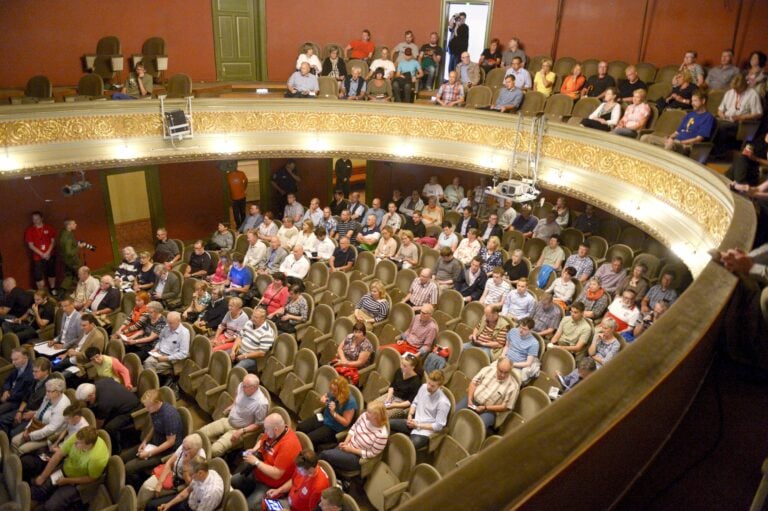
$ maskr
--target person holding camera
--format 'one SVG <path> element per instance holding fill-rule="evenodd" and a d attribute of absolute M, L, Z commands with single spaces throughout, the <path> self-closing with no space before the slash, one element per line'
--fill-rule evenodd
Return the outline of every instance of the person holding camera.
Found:
<path fill-rule="evenodd" d="M 82 264 L 79 251 L 80 248 L 96 249 L 92 245 L 76 240 L 74 232 L 77 228 L 77 223 L 71 219 L 66 219 L 63 225 L 64 229 L 59 234 L 57 242 L 59 249 L 59 256 L 63 266 L 64 272 L 64 278 L 61 284 L 61 288 L 67 293 L 71 292 L 77 285 L 78 275 L 78 271 Z"/>

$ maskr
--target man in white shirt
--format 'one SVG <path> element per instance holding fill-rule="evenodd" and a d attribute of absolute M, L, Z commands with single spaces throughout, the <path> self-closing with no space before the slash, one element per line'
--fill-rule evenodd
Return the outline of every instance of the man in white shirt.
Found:
<path fill-rule="evenodd" d="M 312 221 L 314 227 L 318 226 L 320 222 L 323 218 L 323 210 L 319 206 L 320 202 L 318 198 L 311 199 L 309 208 L 305 211 L 302 218 L 302 222 L 308 220 Z"/>
<path fill-rule="evenodd" d="M 372 77 L 376 69 L 381 68 L 384 70 L 384 78 L 391 80 L 393 77 L 396 70 L 395 65 L 389 57 L 389 47 L 382 47 L 380 51 L 380 57 L 372 62 L 368 76 L 366 78 L 368 81 Z"/>
<path fill-rule="evenodd" d="M 287 196 L 287 204 L 284 210 L 284 218 L 291 218 L 295 222 L 299 222 L 304 214 L 304 207 L 298 202 L 294 193 L 288 193 Z"/>
<path fill-rule="evenodd" d="M 513 75 L 515 78 L 515 86 L 522 90 L 527 90 L 532 88 L 532 82 L 531 75 L 523 66 L 522 57 L 517 56 L 513 57 L 511 65 L 504 76 Z"/>
<path fill-rule="evenodd" d="M 508 293 L 503 304 L 501 315 L 511 318 L 515 321 L 519 321 L 521 319 L 532 315 L 536 304 L 536 299 L 532 295 L 528 293 L 527 286 L 527 279 L 523 278 L 518 280 L 515 291 Z"/>
<path fill-rule="evenodd" d="M 504 231 L 512 230 L 514 229 L 512 225 L 518 214 L 513 205 L 513 201 L 510 199 L 505 199 L 505 209 L 502 214 L 499 222 L 502 227 Z"/>
<path fill-rule="evenodd" d="M 432 176 L 427 184 L 425 184 L 422 191 L 422 195 L 424 199 L 429 199 L 429 197 L 435 197 L 438 199 L 444 195 L 444 191 L 442 187 L 438 182 L 437 176 Z"/>
<path fill-rule="evenodd" d="M 304 255 L 304 248 L 300 245 L 296 245 L 293 249 L 291 255 L 285 257 L 280 266 L 280 272 L 284 273 L 289 279 L 296 279 L 301 280 L 305 278 L 309 270 L 310 264 L 309 260 Z"/>
<path fill-rule="evenodd" d="M 160 333 L 159 339 L 155 347 L 150 351 L 150 355 L 144 362 L 144 368 L 153 370 L 158 374 L 164 374 L 173 373 L 173 362 L 182 361 L 189 357 L 190 339 L 190 335 L 188 329 L 181 324 L 181 317 L 179 312 L 169 312 L 166 319 L 167 324 Z"/>
<path fill-rule="evenodd" d="M 450 185 L 445 188 L 444 194 L 441 198 L 441 205 L 446 208 L 455 208 L 465 196 L 464 189 L 460 184 L 460 180 L 458 177 L 454 177 Z"/>
<path fill-rule="evenodd" d="M 244 265 L 256 269 L 262 266 L 266 255 L 267 249 L 265 244 L 259 242 L 258 236 L 255 230 L 249 230 L 246 235 L 248 242 L 248 247 L 243 262 Z"/>
<path fill-rule="evenodd" d="M 287 250 L 292 250 L 298 239 L 299 234 L 299 230 L 295 227 L 293 218 L 286 216 L 281 227 L 279 229 L 277 233 L 278 238 L 282 247 Z"/>
<path fill-rule="evenodd" d="M 325 229 L 319 226 L 315 231 L 315 235 L 318 241 L 316 248 L 316 255 L 312 254 L 314 259 L 315 255 L 317 259 L 323 261 L 328 261 L 335 251 L 336 246 L 327 234 Z"/>
<path fill-rule="evenodd" d="M 196 456 L 190 463 L 191 480 L 189 485 L 168 502 L 157 507 L 157 511 L 164 511 L 174 509 L 189 509 L 193 511 L 212 511 L 219 508 L 223 497 L 224 485 L 222 478 L 215 470 L 210 470 L 208 461 L 201 456 Z"/>

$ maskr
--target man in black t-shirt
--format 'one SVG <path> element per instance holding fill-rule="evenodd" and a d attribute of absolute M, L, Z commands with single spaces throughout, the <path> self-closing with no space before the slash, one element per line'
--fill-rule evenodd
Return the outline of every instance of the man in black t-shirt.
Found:
<path fill-rule="evenodd" d="M 329 261 L 330 271 L 349 271 L 353 267 L 356 257 L 355 249 L 350 248 L 350 243 L 349 239 L 345 237 L 341 237 L 339 241 L 339 247 L 337 247 Z"/>
<path fill-rule="evenodd" d="M 112 454 L 119 454 L 122 450 L 121 441 L 123 430 L 133 429 L 131 413 L 137 410 L 141 404 L 138 397 L 112 378 L 102 378 L 93 383 L 84 383 L 77 387 L 76 398 L 84 402 L 92 410 L 97 421 L 97 427 L 106 431 L 112 440 Z"/>
<path fill-rule="evenodd" d="M 5 294 L 4 300 L 0 304 L 0 320 L 9 316 L 9 319 L 22 317 L 29 308 L 33 302 L 32 295 L 26 292 L 18 286 L 14 278 L 10 277 L 3 281 L 3 290 Z"/>
<path fill-rule="evenodd" d="M 618 88 L 620 100 L 627 103 L 632 102 L 634 91 L 640 89 L 647 89 L 647 85 L 639 78 L 635 66 L 630 65 L 626 68 L 625 72 L 627 79 L 619 81 Z"/>
<path fill-rule="evenodd" d="M 34 301 L 30 307 L 19 317 L 12 323 L 7 321 L 3 321 L 2 330 L 7 333 L 10 332 L 15 333 L 22 343 L 38 337 L 37 331 L 52 323 L 55 318 L 55 306 L 48 298 L 48 294 L 46 290 L 37 290 L 34 295 Z"/>
<path fill-rule="evenodd" d="M 435 77 L 440 66 L 444 51 L 438 44 L 438 33 L 433 31 L 430 35 L 430 39 L 429 43 L 422 45 L 420 49 L 418 59 L 424 73 L 422 80 L 422 88 L 426 90 L 432 90 L 434 87 Z"/>
<path fill-rule="evenodd" d="M 598 73 L 588 78 L 581 92 L 581 96 L 594 97 L 602 100 L 607 88 L 616 86 L 615 78 L 607 74 L 608 68 L 608 63 L 602 60 L 598 65 Z"/>
<path fill-rule="evenodd" d="M 275 194 L 272 203 L 274 211 L 283 211 L 287 202 L 287 195 L 291 193 L 295 195 L 298 191 L 298 184 L 301 180 L 298 175 L 296 168 L 295 161 L 291 159 L 281 168 L 272 173 L 271 184 Z"/>

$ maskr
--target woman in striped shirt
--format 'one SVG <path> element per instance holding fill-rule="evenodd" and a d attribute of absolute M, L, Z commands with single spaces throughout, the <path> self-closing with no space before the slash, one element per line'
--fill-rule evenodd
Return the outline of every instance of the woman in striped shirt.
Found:
<path fill-rule="evenodd" d="M 373 280 L 370 285 L 370 292 L 362 296 L 356 306 L 354 313 L 354 319 L 365 323 L 367 327 L 372 327 L 375 323 L 383 321 L 388 317 L 390 306 L 386 289 L 380 280 Z"/>
<path fill-rule="evenodd" d="M 389 424 L 385 408 L 382 402 L 374 401 L 368 404 L 367 411 L 361 415 L 352 427 L 346 439 L 334 448 L 320 453 L 320 458 L 328 462 L 335 470 L 352 471 L 360 469 L 360 459 L 370 459 L 380 454 L 387 445 L 389 430 Z"/>

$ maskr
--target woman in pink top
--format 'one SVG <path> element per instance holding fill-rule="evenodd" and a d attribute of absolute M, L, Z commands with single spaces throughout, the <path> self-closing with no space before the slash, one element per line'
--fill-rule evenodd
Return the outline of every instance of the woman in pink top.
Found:
<path fill-rule="evenodd" d="M 614 135 L 615 134 L 632 138 L 636 138 L 639 130 L 644 129 L 651 115 L 651 110 L 649 105 L 645 103 L 646 93 L 645 89 L 634 90 L 632 102 L 626 109 L 624 114 L 613 131 Z"/>

